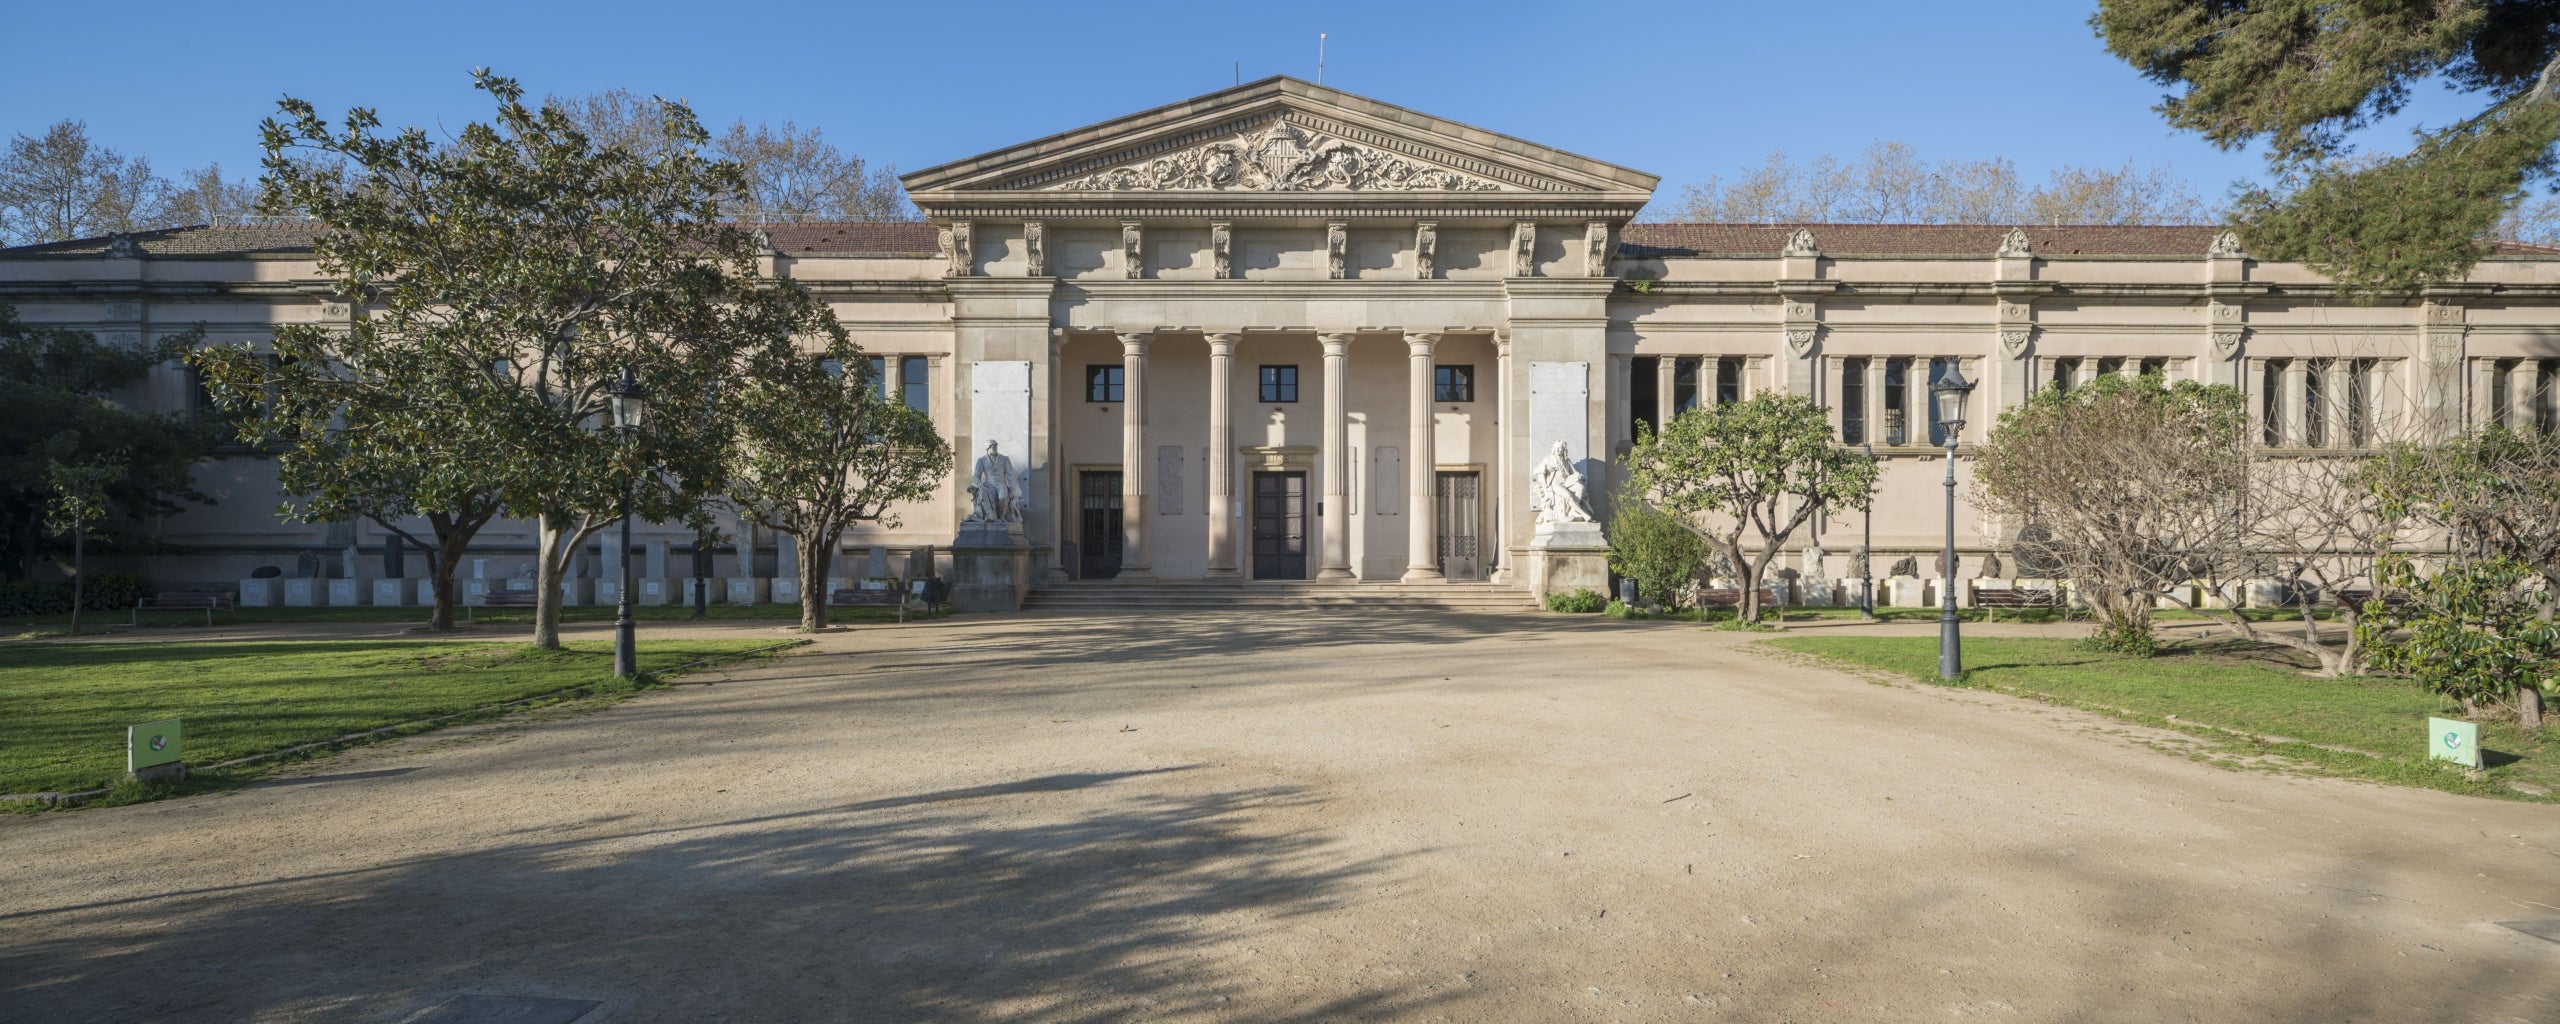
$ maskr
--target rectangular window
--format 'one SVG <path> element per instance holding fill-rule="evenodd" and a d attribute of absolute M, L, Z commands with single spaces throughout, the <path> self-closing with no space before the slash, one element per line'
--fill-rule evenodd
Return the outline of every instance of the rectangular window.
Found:
<path fill-rule="evenodd" d="M 2168 360 L 2164 358 L 2146 358 L 2139 361 L 2138 373 L 2142 376 L 2167 378 Z"/>
<path fill-rule="evenodd" d="M 2076 383 L 2081 361 L 2077 358 L 2061 358 L 2054 360 L 2051 383 L 2057 390 L 2068 392 Z"/>
<path fill-rule="evenodd" d="M 1889 445 L 1902 445 L 1908 443 L 1908 382 L 1910 358 L 1897 357 L 1886 360 L 1884 387 L 1884 423 L 1885 443 Z"/>
<path fill-rule="evenodd" d="M 1684 357 L 1674 360 L 1673 416 L 1697 407 L 1700 400 L 1699 376 L 1701 359 Z"/>
<path fill-rule="evenodd" d="M 2096 368 L 2095 372 L 2099 375 L 2121 375 L 2125 360 L 2121 358 L 2101 358 L 2096 361 Z"/>
<path fill-rule="evenodd" d="M 886 356 L 873 356 L 868 358 L 868 365 L 871 380 L 879 398 L 885 403 L 891 396 L 889 378 L 887 374 Z"/>
<path fill-rule="evenodd" d="M 1266 403 L 1293 403 L 1298 401 L 1298 367 L 1294 365 L 1264 365 L 1259 368 L 1259 387 L 1260 401 Z"/>
<path fill-rule="evenodd" d="M 1661 422 L 1659 404 L 1659 361 L 1651 357 L 1636 357 L 1630 367 L 1630 385 L 1627 406 L 1629 413 L 1626 436 L 1632 438 L 1638 435 L 1639 423 L 1651 429 Z"/>
<path fill-rule="evenodd" d="M 2262 429 L 2262 442 L 2268 446 L 2282 446 L 2285 438 L 2284 404 L 2282 395 L 2285 360 L 2272 359 L 2264 361 L 2260 391 Z"/>
<path fill-rule="evenodd" d="M 906 357 L 901 364 L 903 402 L 908 408 L 921 412 L 930 412 L 930 361 L 920 357 Z"/>
<path fill-rule="evenodd" d="M 2545 360 L 2537 363 L 2534 402 L 2536 415 L 2535 430 L 2548 434 L 2560 428 L 2560 402 L 2555 402 L 2555 382 L 2560 380 L 2560 360 Z M 2364 360 L 2359 362 L 2360 372 L 2375 361 Z"/>
<path fill-rule="evenodd" d="M 2326 447 L 2330 438 L 2330 426 L 2337 414 L 2330 404 L 2338 397 L 2330 393 L 2329 380 L 2330 360 L 2309 360 L 2304 377 L 2304 443 L 2311 448 Z"/>
<path fill-rule="evenodd" d="M 2492 364 L 2490 404 L 2490 423 L 2512 428 L 2516 425 L 2511 422 L 2511 404 L 2510 383 L 2515 365 L 2514 360 L 2499 360 Z"/>
<path fill-rule="evenodd" d="M 1742 400 L 1742 359 L 1731 357 L 1717 359 L 1716 382 L 1716 400 L 1719 405 L 1736 403 Z"/>
<path fill-rule="evenodd" d="M 1124 366 L 1115 364 L 1102 364 L 1087 366 L 1087 393 L 1089 402 L 1100 403 L 1120 402 L 1124 400 Z"/>
<path fill-rule="evenodd" d="M 1436 365 L 1434 369 L 1434 401 L 1438 403 L 1462 403 L 1474 401 L 1473 374 L 1472 365 L 1460 364 Z"/>
<path fill-rule="evenodd" d="M 1843 359 L 1840 392 L 1840 439 L 1845 444 L 1862 444 L 1867 442 L 1866 419 L 1866 377 L 1870 363 L 1866 357 Z"/>
<path fill-rule="evenodd" d="M 2349 392 L 2346 403 L 2348 412 L 2349 441 L 2353 446 L 2362 447 L 2370 445 L 2373 439 L 2373 412 L 2371 408 L 2371 396 L 2377 361 L 2372 359 L 2353 360 L 2350 367 Z"/>

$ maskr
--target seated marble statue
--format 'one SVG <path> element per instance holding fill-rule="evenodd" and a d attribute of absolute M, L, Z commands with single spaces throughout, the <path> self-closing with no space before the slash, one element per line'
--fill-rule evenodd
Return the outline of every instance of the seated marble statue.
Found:
<path fill-rule="evenodd" d="M 972 500 L 972 510 L 964 521 L 1009 523 L 1022 521 L 1021 491 L 1011 460 L 1000 452 L 996 443 L 991 441 L 974 464 L 969 493 Z"/>
<path fill-rule="evenodd" d="M 1583 476 L 1570 458 L 1567 444 L 1558 442 L 1549 456 L 1535 469 L 1531 483 L 1537 524 L 1594 522 L 1595 518 L 1590 507 Z"/>

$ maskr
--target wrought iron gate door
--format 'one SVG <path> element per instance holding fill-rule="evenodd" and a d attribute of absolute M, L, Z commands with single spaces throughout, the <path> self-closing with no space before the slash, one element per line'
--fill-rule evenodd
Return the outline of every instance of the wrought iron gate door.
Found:
<path fill-rule="evenodd" d="M 1121 568 L 1124 541 L 1122 501 L 1122 473 L 1115 471 L 1085 471 L 1080 474 L 1078 577 L 1085 579 L 1106 579 L 1115 577 Z"/>
<path fill-rule="evenodd" d="M 1452 579 L 1478 580 L 1485 578 L 1485 562 L 1482 556 L 1480 477 L 1476 472 L 1442 472 L 1435 475 L 1437 556 L 1438 566 L 1444 577 Z"/>
<path fill-rule="evenodd" d="M 1260 472 L 1253 474 L 1253 577 L 1257 579 L 1306 579 L 1306 474 L 1302 472 Z"/>

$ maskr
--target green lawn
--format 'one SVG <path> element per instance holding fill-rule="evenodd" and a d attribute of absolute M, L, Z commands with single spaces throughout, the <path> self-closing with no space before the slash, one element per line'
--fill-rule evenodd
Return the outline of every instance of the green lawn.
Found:
<path fill-rule="evenodd" d="M 124 773 L 124 726 L 173 717 L 184 718 L 186 761 L 196 766 L 612 679 L 610 642 L 578 642 L 556 652 L 518 644 L 411 640 L 276 642 L 188 642 L 175 639 L 163 642 L 16 644 L 0 650 L 0 794 L 81 790 L 113 782 Z M 659 676 L 695 660 L 774 644 L 772 640 L 660 640 L 640 644 L 641 672 Z"/>
<path fill-rule="evenodd" d="M 252 608 L 212 613 L 215 627 L 244 623 L 424 622 L 429 610 L 422 606 L 386 607 L 363 606 L 338 608 Z M 705 617 L 712 620 L 798 622 L 799 604 L 765 604 L 749 605 L 708 605 Z M 532 624 L 534 610 L 521 608 L 457 608 L 456 624 Z M 143 629 L 204 629 L 207 617 L 203 611 L 145 611 L 139 616 Z M 130 611 L 91 611 L 82 613 L 82 633 L 132 630 L 134 618 Z M 897 621 L 896 608 L 838 607 L 829 609 L 829 622 L 853 624 Z M 6 624 L 21 630 L 57 635 L 70 625 L 67 614 L 14 618 Z M 636 606 L 633 617 L 640 622 L 688 620 L 694 614 L 689 606 Z M 612 622 L 617 610 L 609 606 L 571 606 L 561 610 L 563 622 Z M 929 613 L 910 609 L 907 616 L 910 621 L 949 615 L 948 609 Z"/>
<path fill-rule="evenodd" d="M 2095 652 L 2067 639 L 1967 638 L 1964 649 L 1967 672 L 1959 683 L 2083 708 L 2193 735 L 2205 746 L 2203 756 L 2231 762 L 2273 756 L 2285 767 L 2481 795 L 2537 800 L 2507 785 L 2518 782 L 2555 795 L 2538 798 L 2560 801 L 2560 737 L 2527 735 L 2510 720 L 2483 724 L 2482 743 L 2489 766 L 2480 778 L 2425 760 L 2423 720 L 2430 715 L 2460 718 L 2459 706 L 2401 679 L 2314 679 L 2268 657 L 2236 653 L 2227 645 L 2175 644 L 2159 657 L 2145 659 Z M 1937 640 L 1933 637 L 1784 637 L 1764 641 L 1774 646 L 1937 683 Z"/>

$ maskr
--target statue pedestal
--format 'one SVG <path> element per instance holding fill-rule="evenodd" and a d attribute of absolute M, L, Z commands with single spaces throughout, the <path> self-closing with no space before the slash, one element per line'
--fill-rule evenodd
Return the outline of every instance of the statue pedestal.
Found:
<path fill-rule="evenodd" d="M 1030 561 L 1031 546 L 1017 523 L 971 522 L 962 524 L 951 550 L 953 574 L 950 596 L 953 607 L 963 612 L 1019 612 L 1032 580 Z"/>
<path fill-rule="evenodd" d="M 1551 595 L 1585 589 L 1606 595 L 1608 591 L 1608 543 L 1599 524 L 1594 522 L 1540 523 L 1531 542 L 1528 563 L 1531 590 L 1542 599 Z"/>

